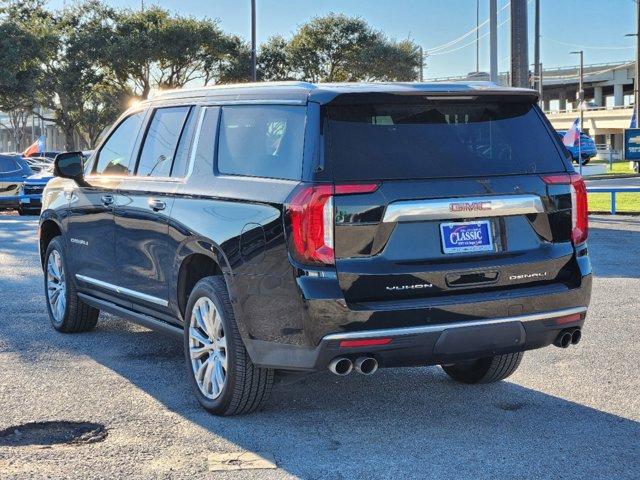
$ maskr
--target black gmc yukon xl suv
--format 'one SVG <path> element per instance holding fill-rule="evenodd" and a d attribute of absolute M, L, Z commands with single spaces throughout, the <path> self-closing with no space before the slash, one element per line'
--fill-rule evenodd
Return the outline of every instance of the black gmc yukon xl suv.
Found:
<path fill-rule="evenodd" d="M 285 83 L 235 86 L 166 92 L 127 111 L 84 166 L 80 154 L 66 153 L 56 158 L 55 177 L 45 188 L 39 233 L 47 306 L 55 330 L 74 333 L 94 328 L 100 310 L 183 335 L 188 379 L 200 403 L 210 412 L 225 415 L 249 412 L 260 406 L 269 394 L 275 370 L 371 374 L 379 368 L 438 364 L 455 380 L 468 383 L 494 382 L 509 376 L 518 367 L 524 351 L 554 344 L 564 347 L 579 341 L 591 292 L 591 267 L 587 249 L 587 210 L 585 185 L 537 104 L 535 91 L 484 84 L 331 84 Z"/>

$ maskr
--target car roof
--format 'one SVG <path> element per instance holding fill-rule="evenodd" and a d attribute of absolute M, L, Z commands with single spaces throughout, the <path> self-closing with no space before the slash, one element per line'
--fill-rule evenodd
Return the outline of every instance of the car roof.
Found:
<path fill-rule="evenodd" d="M 151 104 L 169 102 L 188 99 L 199 99 L 227 103 L 240 103 L 244 102 L 261 103 L 282 103 L 305 104 L 309 101 L 325 104 L 336 101 L 339 97 L 366 94 L 407 96 L 414 95 L 452 96 L 467 95 L 471 96 L 486 95 L 510 96 L 515 95 L 525 97 L 531 101 L 537 100 L 539 94 L 535 90 L 520 88 L 504 87 L 494 83 L 481 81 L 417 83 L 413 82 L 362 82 L 340 83 L 315 83 L 295 82 L 272 82 L 235 84 L 174 90 L 159 92 L 144 103 Z"/>

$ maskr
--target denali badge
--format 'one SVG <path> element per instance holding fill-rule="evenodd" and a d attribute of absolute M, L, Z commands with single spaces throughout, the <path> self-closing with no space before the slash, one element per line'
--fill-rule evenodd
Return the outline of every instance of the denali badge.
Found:
<path fill-rule="evenodd" d="M 88 242 L 85 240 L 74 238 L 70 238 L 70 242 L 73 243 L 85 246 L 88 246 Z"/>
<path fill-rule="evenodd" d="M 540 272 L 536 273 L 522 274 L 516 275 L 512 275 L 508 278 L 511 280 L 519 280 L 523 279 L 540 278 L 545 277 L 547 276 L 547 272 Z"/>
<path fill-rule="evenodd" d="M 407 285 L 395 286 L 387 286 L 385 290 L 394 291 L 413 290 L 433 287 L 433 284 L 429 283 L 424 283 L 422 284 Z"/>
<path fill-rule="evenodd" d="M 457 202 L 449 204 L 449 208 L 451 212 L 472 211 L 477 211 L 492 210 L 491 201 L 481 201 L 479 202 Z"/>

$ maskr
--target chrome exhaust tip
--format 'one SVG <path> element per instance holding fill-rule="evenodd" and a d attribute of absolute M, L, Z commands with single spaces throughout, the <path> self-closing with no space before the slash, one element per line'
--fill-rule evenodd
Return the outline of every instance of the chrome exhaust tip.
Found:
<path fill-rule="evenodd" d="M 378 368 L 378 363 L 376 359 L 372 357 L 358 357 L 355 362 L 354 367 L 357 372 L 366 375 L 370 375 L 376 372 Z"/>
<path fill-rule="evenodd" d="M 562 331 L 557 337 L 555 341 L 554 340 L 554 345 L 559 347 L 562 348 L 566 348 L 571 344 L 572 340 L 572 333 L 568 331 Z"/>
<path fill-rule="evenodd" d="M 345 376 L 349 374 L 353 369 L 353 362 L 349 358 L 343 357 L 337 357 L 332 360 L 329 365 L 329 370 L 333 373 L 340 376 Z"/>
<path fill-rule="evenodd" d="M 581 338 L 581 329 L 578 328 L 574 330 L 571 335 L 571 343 L 574 345 L 578 344 L 580 342 Z"/>

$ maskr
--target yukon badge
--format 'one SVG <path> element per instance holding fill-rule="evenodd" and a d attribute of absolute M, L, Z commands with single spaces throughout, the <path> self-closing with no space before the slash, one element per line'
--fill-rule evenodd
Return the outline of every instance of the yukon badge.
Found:
<path fill-rule="evenodd" d="M 406 285 L 386 286 L 386 290 L 391 291 L 395 291 L 416 290 L 426 288 L 432 288 L 434 284 L 428 283 L 424 283 L 422 284 Z"/>

